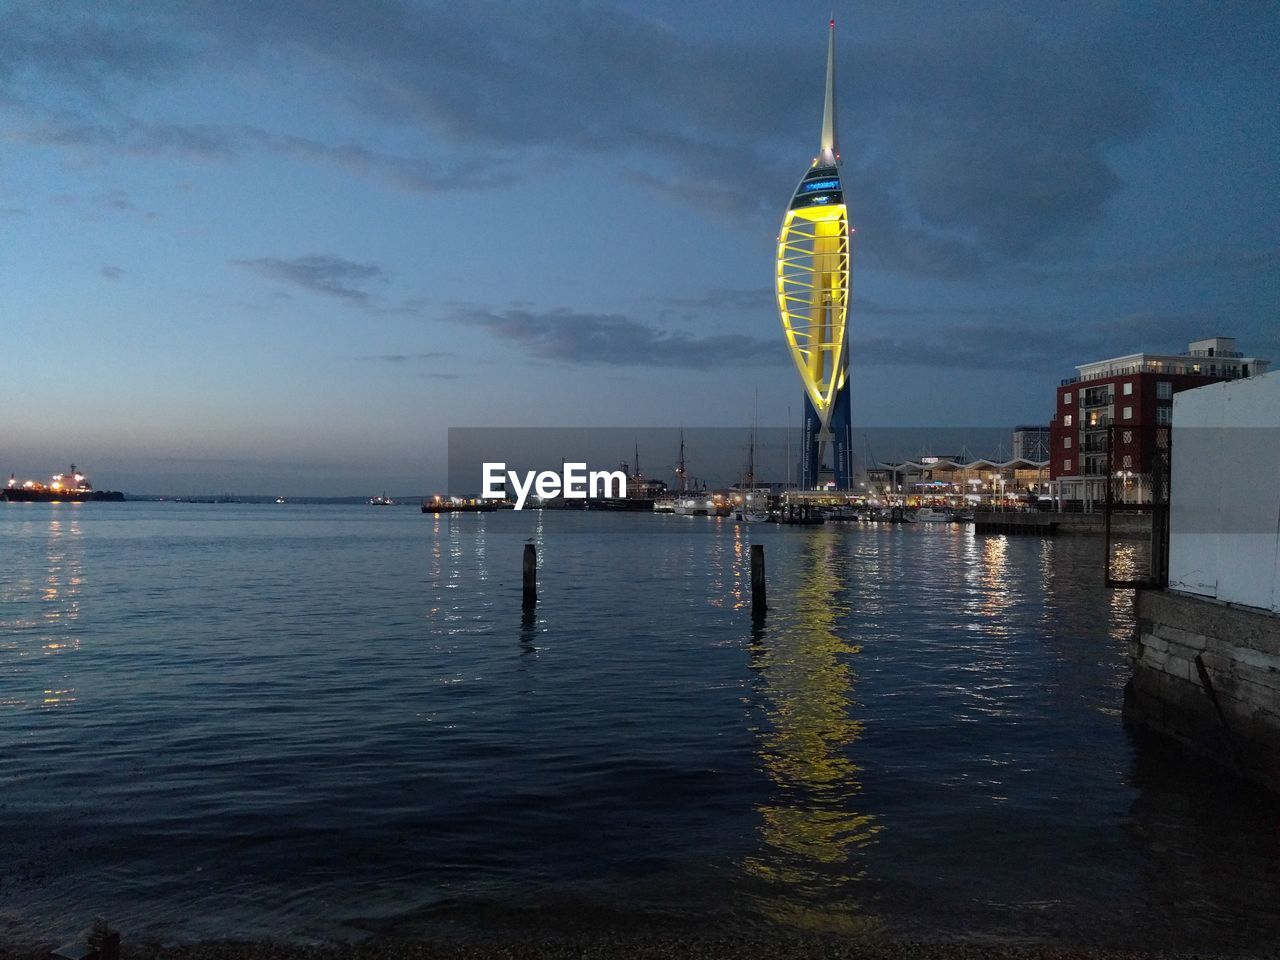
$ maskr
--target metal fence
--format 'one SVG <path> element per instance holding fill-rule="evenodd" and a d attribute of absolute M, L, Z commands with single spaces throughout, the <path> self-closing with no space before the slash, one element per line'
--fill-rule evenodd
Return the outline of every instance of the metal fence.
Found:
<path fill-rule="evenodd" d="M 1105 577 L 1107 586 L 1119 588 L 1164 588 L 1168 583 L 1169 561 L 1169 503 L 1171 467 L 1171 428 L 1167 425 L 1143 429 L 1112 424 L 1107 429 L 1106 459 L 1108 468 L 1105 485 L 1104 522 Z M 1136 556 L 1133 546 L 1134 527 L 1129 517 L 1148 517 L 1150 525 L 1149 549 L 1144 558 Z"/>

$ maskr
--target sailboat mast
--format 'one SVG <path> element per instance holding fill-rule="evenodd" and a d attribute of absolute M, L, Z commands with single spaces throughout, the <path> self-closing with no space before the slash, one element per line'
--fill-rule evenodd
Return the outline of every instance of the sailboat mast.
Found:
<path fill-rule="evenodd" d="M 686 492 L 685 444 L 684 446 L 683 427 L 680 432 L 679 457 L 676 470 L 677 478 L 678 492 L 682 493 Z"/>

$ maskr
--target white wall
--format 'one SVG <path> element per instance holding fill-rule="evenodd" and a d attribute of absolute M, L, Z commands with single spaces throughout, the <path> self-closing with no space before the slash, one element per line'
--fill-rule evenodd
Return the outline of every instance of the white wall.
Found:
<path fill-rule="evenodd" d="M 1174 395 L 1171 496 L 1170 588 L 1280 613 L 1280 370 L 1263 376 L 1197 388 Z"/>

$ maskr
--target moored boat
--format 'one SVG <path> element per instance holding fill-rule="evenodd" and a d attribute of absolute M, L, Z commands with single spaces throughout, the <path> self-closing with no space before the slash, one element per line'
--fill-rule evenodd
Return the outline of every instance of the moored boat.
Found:
<path fill-rule="evenodd" d="M 502 505 L 501 501 L 489 499 L 467 499 L 455 497 L 450 497 L 437 494 L 422 501 L 421 512 L 425 514 L 433 514 L 463 512 L 472 512 L 479 513 L 495 511 Z"/>
<path fill-rule="evenodd" d="M 951 522 L 952 518 L 949 512 L 943 511 L 936 511 L 928 507 L 921 507 L 915 513 L 914 518 L 917 522 L 932 523 L 947 523 Z"/>

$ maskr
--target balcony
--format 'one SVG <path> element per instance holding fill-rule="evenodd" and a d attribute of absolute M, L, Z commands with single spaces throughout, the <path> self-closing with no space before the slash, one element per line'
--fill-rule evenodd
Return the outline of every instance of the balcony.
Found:
<path fill-rule="evenodd" d="M 1092 431 L 1104 429 L 1110 426 L 1111 418 L 1104 414 L 1097 414 L 1086 417 L 1081 427 L 1085 431 Z"/>
<path fill-rule="evenodd" d="M 1094 407 L 1107 406 L 1113 402 L 1113 394 L 1109 389 L 1101 391 L 1085 391 L 1082 397 L 1082 406 L 1086 408 Z"/>

